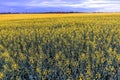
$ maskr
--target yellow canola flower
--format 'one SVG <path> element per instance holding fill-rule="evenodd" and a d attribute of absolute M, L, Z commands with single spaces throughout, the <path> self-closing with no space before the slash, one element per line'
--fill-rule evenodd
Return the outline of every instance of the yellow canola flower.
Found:
<path fill-rule="evenodd" d="M 81 77 L 79 80 L 83 80 Z"/>
<path fill-rule="evenodd" d="M 117 60 L 120 61 L 120 54 L 117 55 Z"/>
<path fill-rule="evenodd" d="M 9 58 L 9 54 L 10 53 L 6 52 L 1 55 L 4 57 L 5 57 Z"/>
<path fill-rule="evenodd" d="M 20 56 L 21 60 L 26 60 L 26 56 L 22 53 L 20 53 Z"/>
<path fill-rule="evenodd" d="M 1 71 L 0 74 L 0 79 L 4 78 L 4 75 Z"/>
<path fill-rule="evenodd" d="M 18 65 L 14 63 L 13 62 L 12 67 L 15 71 L 18 67 Z"/>
<path fill-rule="evenodd" d="M 36 72 L 40 73 L 42 71 L 38 68 L 36 68 Z"/>

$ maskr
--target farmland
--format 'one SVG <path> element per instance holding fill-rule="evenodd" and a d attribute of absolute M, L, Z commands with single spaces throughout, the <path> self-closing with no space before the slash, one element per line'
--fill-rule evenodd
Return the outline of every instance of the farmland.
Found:
<path fill-rule="evenodd" d="M 0 79 L 5 80 L 120 80 L 120 13 L 76 13 L 74 14 L 1 14 L 0 17 Z"/>

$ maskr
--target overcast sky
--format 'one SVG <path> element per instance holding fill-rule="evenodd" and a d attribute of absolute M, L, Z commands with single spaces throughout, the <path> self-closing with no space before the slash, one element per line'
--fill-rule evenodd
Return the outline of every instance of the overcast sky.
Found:
<path fill-rule="evenodd" d="M 0 12 L 49 12 L 64 11 L 72 11 L 87 12 L 120 12 L 120 0 L 0 0 Z"/>

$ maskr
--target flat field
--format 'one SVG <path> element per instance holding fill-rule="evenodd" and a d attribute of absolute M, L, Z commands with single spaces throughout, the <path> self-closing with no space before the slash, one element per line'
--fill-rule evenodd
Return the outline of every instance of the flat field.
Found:
<path fill-rule="evenodd" d="M 120 13 L 76 13 L 74 14 L 1 14 L 0 17 L 0 79 L 3 80 L 120 80 Z"/>

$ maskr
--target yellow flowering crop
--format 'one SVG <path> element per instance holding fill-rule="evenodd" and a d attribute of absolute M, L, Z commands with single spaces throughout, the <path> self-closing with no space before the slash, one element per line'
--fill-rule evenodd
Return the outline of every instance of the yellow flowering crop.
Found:
<path fill-rule="evenodd" d="M 55 80 L 120 80 L 119 74 L 120 72 L 120 13 L 74 13 L 72 14 L 4 14 L 0 15 L 0 80 Z"/>

